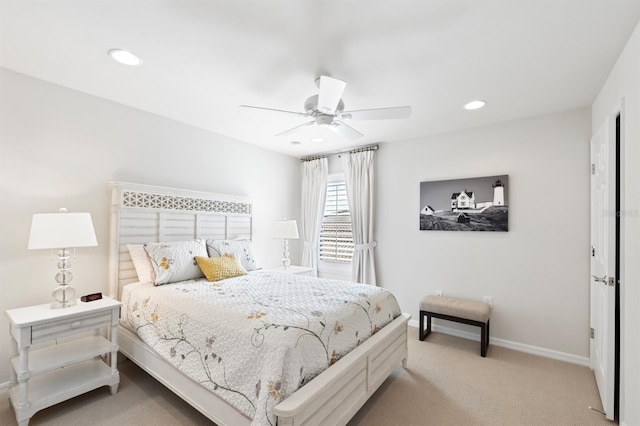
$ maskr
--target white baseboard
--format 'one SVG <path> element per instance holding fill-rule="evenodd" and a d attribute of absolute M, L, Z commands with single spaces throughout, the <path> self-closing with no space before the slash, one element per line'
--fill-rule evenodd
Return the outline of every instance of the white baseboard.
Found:
<path fill-rule="evenodd" d="M 490 345 L 493 345 L 507 348 L 548 358 L 559 360 L 583 366 L 590 367 L 590 362 L 589 358 L 544 348 L 498 338 L 490 337 Z M 433 324 L 432 331 L 467 339 L 480 342 L 480 334 L 460 330 Z M 419 324 L 418 320 L 411 319 L 408 324 L 410 326 L 418 328 Z"/>
<path fill-rule="evenodd" d="M 0 395 L 6 393 L 8 390 L 10 386 L 10 382 L 6 382 L 4 383 L 0 383 Z"/>

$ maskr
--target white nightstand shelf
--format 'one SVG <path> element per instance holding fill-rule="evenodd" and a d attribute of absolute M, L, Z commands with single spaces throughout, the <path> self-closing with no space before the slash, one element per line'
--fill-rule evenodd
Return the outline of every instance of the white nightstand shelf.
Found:
<path fill-rule="evenodd" d="M 49 304 L 10 310 L 6 312 L 10 322 L 10 332 L 12 339 L 12 354 L 10 358 L 10 382 L 9 397 L 16 414 L 16 418 L 20 426 L 28 426 L 29 419 L 38 411 L 102 386 L 109 386 L 112 394 L 118 391 L 119 373 L 116 367 L 117 351 L 117 327 L 121 303 L 108 297 L 100 300 L 84 303 L 79 302 L 70 308 L 51 309 Z M 57 344 L 40 347 L 32 347 L 32 345 L 55 340 Z M 100 330 L 110 330 L 110 340 L 99 334 Z M 103 360 L 103 356 L 110 358 L 110 365 Z M 82 332 L 83 336 L 75 336 Z"/>
<path fill-rule="evenodd" d="M 31 413 L 29 418 L 38 411 L 66 400 L 103 386 L 117 385 L 119 380 L 113 378 L 110 367 L 100 359 L 93 359 L 58 369 L 50 373 L 29 379 L 28 403 Z M 15 386 L 10 388 L 10 396 L 12 403 L 19 400 L 19 388 Z M 27 419 L 18 422 L 22 425 Z M 15 411 L 17 406 L 13 404 Z"/>
<path fill-rule="evenodd" d="M 30 353 L 28 370 L 31 377 L 33 377 L 63 367 L 107 353 L 111 351 L 111 342 L 100 335 L 92 335 L 59 344 L 54 346 L 46 347 Z M 19 372 L 20 363 L 20 357 L 14 357 L 10 360 L 14 371 Z"/>

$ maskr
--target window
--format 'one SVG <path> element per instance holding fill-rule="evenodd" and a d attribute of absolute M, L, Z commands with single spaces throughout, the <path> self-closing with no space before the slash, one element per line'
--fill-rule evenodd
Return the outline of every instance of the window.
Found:
<path fill-rule="evenodd" d="M 353 256 L 354 247 L 352 234 L 350 214 L 347 197 L 346 184 L 344 181 L 328 182 L 324 215 L 320 235 L 320 260 L 338 262 L 350 263 Z"/>

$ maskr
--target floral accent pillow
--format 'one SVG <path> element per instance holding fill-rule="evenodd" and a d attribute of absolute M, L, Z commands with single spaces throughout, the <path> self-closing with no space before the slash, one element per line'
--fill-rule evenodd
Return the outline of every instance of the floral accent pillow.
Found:
<path fill-rule="evenodd" d="M 251 271 L 261 269 L 254 255 L 252 245 L 250 240 L 243 239 L 235 240 L 212 240 L 208 239 L 206 243 L 208 254 L 210 258 L 220 257 L 226 254 L 233 254 L 240 262 L 243 268 L 247 271 Z"/>
<path fill-rule="evenodd" d="M 150 243 L 145 244 L 144 247 L 149 257 L 155 273 L 154 285 L 159 285 L 188 280 L 193 279 L 202 278 L 203 274 L 195 259 L 196 256 L 207 256 L 207 249 L 203 239 L 199 239 L 174 242 Z"/>
<path fill-rule="evenodd" d="M 195 259 L 208 281 L 212 282 L 244 275 L 248 273 L 242 266 L 236 257 L 231 254 L 226 254 L 220 257 L 211 258 L 207 257 L 195 257 Z"/>

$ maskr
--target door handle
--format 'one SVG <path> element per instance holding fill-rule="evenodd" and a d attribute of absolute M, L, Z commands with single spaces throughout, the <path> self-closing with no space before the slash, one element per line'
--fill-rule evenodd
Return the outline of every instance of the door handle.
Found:
<path fill-rule="evenodd" d="M 601 278 L 594 275 L 591 276 L 593 277 L 595 282 L 601 282 L 606 286 L 615 286 L 615 277 L 609 277 L 605 275 Z"/>

